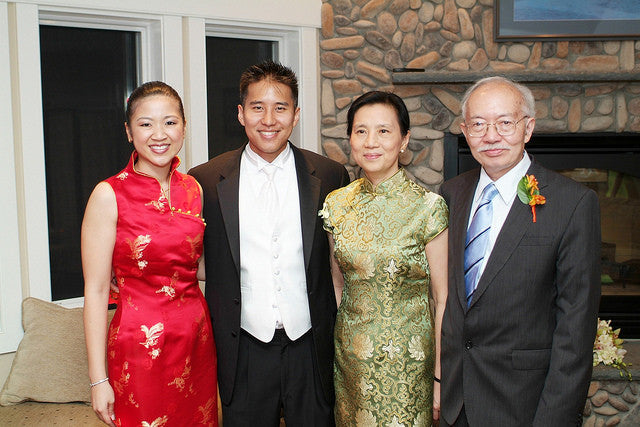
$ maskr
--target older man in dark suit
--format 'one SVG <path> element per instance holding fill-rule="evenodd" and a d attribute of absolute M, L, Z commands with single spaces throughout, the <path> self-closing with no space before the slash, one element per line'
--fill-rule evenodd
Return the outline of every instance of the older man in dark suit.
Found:
<path fill-rule="evenodd" d="M 318 214 L 328 192 L 349 183 L 349 175 L 343 166 L 322 156 L 293 146 L 288 140 L 299 119 L 297 78 L 289 68 L 269 61 L 246 69 L 240 80 L 241 103 L 238 107 L 238 118 L 248 136 L 248 144 L 238 150 L 227 152 L 189 171 L 202 185 L 204 196 L 204 217 L 207 223 L 204 240 L 206 277 L 205 296 L 210 308 L 218 356 L 218 379 L 225 426 L 278 426 L 282 410 L 288 426 L 333 426 L 333 329 L 337 307 L 330 273 L 328 241 Z"/>
<path fill-rule="evenodd" d="M 442 192 L 450 207 L 449 262 L 449 294 L 442 326 L 442 420 L 445 425 L 466 426 L 569 426 L 580 422 L 592 369 L 592 353 L 600 291 L 600 226 L 597 196 L 594 192 L 568 178 L 546 169 L 529 157 L 524 148 L 535 127 L 534 99 L 530 89 L 500 77 L 490 77 L 477 82 L 463 97 L 463 122 L 461 127 L 473 155 L 482 167 L 463 174 L 443 184 Z"/>

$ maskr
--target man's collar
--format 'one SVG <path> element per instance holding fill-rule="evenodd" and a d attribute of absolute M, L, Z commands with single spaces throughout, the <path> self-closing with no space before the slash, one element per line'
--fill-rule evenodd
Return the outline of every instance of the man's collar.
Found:
<path fill-rule="evenodd" d="M 527 172 L 531 164 L 531 160 L 525 149 L 523 152 L 523 158 L 510 170 L 496 181 L 491 180 L 491 179 L 482 167 L 481 170 L 476 192 L 474 197 L 474 201 L 478 199 L 486 185 L 493 182 L 497 189 L 502 199 L 506 202 L 511 200 L 516 195 L 518 183 Z"/>
<path fill-rule="evenodd" d="M 290 142 L 288 142 L 285 148 L 272 162 L 268 162 L 256 153 L 251 149 L 250 144 L 246 144 L 244 152 L 246 156 L 246 158 L 250 161 L 260 170 L 267 164 L 271 164 L 281 169 L 283 168 L 285 163 L 291 154 Z"/>

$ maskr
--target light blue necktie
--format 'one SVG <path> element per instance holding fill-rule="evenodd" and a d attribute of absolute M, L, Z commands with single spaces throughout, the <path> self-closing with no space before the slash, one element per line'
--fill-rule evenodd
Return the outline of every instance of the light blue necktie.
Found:
<path fill-rule="evenodd" d="M 494 184 L 490 183 L 483 190 L 480 202 L 477 208 L 467 232 L 464 256 L 465 287 L 466 293 L 467 306 L 469 306 L 474 292 L 477 286 L 480 276 L 479 272 L 486 254 L 486 250 L 488 244 L 493 212 L 492 204 L 492 200 L 498 192 Z"/>

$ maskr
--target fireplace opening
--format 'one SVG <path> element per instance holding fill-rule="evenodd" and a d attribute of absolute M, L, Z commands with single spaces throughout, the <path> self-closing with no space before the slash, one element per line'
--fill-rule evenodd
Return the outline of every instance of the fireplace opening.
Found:
<path fill-rule="evenodd" d="M 535 134 L 526 146 L 527 152 L 545 167 L 555 170 L 593 189 L 598 194 L 601 212 L 602 246 L 601 258 L 602 266 L 602 294 L 599 311 L 600 319 L 611 319 L 613 328 L 621 328 L 621 338 L 640 338 L 640 134 Z M 444 175 L 446 180 L 478 166 L 467 145 L 464 136 L 447 134 L 444 141 L 445 153 Z"/>

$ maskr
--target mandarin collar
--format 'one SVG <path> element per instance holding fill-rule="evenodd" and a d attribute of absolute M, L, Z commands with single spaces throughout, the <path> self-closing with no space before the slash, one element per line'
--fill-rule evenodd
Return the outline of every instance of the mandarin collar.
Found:
<path fill-rule="evenodd" d="M 391 176 L 387 178 L 378 184 L 374 186 L 369 179 L 365 175 L 363 178 L 363 183 L 362 188 L 363 192 L 378 195 L 386 194 L 399 187 L 406 182 L 407 178 L 404 168 L 399 168 L 399 170 Z"/>
<path fill-rule="evenodd" d="M 127 169 L 131 172 L 135 173 L 136 175 L 148 177 L 149 175 L 138 171 L 135 167 L 135 163 L 138 158 L 138 153 L 134 150 L 131 156 Z M 174 156 L 171 163 L 170 170 L 170 175 L 177 169 L 181 162 L 180 158 L 178 156 Z"/>

